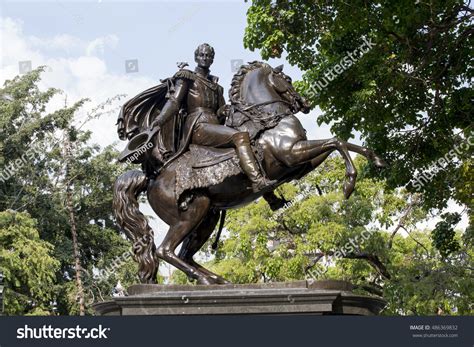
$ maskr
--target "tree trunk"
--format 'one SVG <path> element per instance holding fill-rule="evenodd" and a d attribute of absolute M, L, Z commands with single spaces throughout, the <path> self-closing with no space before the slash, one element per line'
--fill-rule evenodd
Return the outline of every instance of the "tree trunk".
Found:
<path fill-rule="evenodd" d="M 81 268 L 79 248 L 77 234 L 76 221 L 73 203 L 73 199 L 71 185 L 72 183 L 70 179 L 70 159 L 71 161 L 70 143 L 67 134 L 66 136 L 65 148 L 66 170 L 66 199 L 67 209 L 69 213 L 69 218 L 71 230 L 73 245 L 73 253 L 75 261 L 75 276 L 79 302 L 79 312 L 80 316 L 85 316 L 84 293 L 81 277 L 82 268 Z"/>

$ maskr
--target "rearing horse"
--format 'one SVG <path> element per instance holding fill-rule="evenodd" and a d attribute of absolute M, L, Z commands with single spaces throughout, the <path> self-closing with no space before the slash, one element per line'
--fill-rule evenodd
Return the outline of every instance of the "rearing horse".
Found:
<path fill-rule="evenodd" d="M 230 176 L 220 183 L 196 190 L 186 209 L 181 207 L 175 188 L 177 176 L 177 159 L 164 166 L 157 177 L 147 177 L 143 172 L 136 170 L 127 171 L 117 179 L 114 189 L 114 206 L 117 222 L 134 243 L 134 255 L 139 264 L 139 276 L 141 281 L 147 283 L 154 282 L 158 268 L 159 258 L 181 270 L 191 279 L 195 279 L 201 284 L 215 284 L 228 283 L 224 278 L 206 269 L 194 261 L 193 257 L 210 237 L 218 222 L 221 211 L 242 206 L 251 202 L 262 196 L 265 192 L 254 193 L 251 188 L 251 183 L 243 173 Z M 253 136 L 262 156 L 262 165 L 268 177 L 277 182 L 275 187 L 289 181 L 301 178 L 316 168 L 335 150 L 339 152 L 345 161 L 346 169 L 346 180 L 344 184 L 344 194 L 347 199 L 354 190 L 357 173 L 348 151 L 356 152 L 364 156 L 378 167 L 385 167 L 385 162 L 370 149 L 333 138 L 321 140 L 307 140 L 304 128 L 294 114 L 300 111 L 308 113 L 310 108 L 295 90 L 289 77 L 282 72 L 282 66 L 274 69 L 269 65 L 261 62 L 254 62 L 243 66 L 234 77 L 230 91 L 231 111 L 227 124 L 236 127 L 241 131 L 250 131 L 257 129 Z M 153 239 L 153 232 L 144 216 L 138 209 L 138 195 L 146 191 L 149 202 L 155 213 L 170 227 L 161 245 L 156 248 Z M 182 248 L 178 255 L 174 251 L 182 243 Z"/>

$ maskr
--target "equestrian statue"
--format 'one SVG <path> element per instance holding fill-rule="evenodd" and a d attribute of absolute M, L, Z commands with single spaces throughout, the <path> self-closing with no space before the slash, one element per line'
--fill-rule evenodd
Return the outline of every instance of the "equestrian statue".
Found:
<path fill-rule="evenodd" d="M 316 168 L 336 149 L 345 160 L 346 178 L 343 189 L 345 197 L 349 198 L 355 187 L 357 172 L 348 151 L 360 153 L 380 168 L 386 166 L 383 160 L 370 149 L 334 138 L 322 140 L 308 140 L 304 129 L 295 115 L 299 112 L 308 113 L 311 106 L 295 91 L 290 77 L 283 73 L 283 66 L 273 68 L 267 63 L 255 61 L 242 66 L 232 79 L 229 95 L 230 104 L 226 104 L 218 78 L 209 73 L 216 51 L 206 43 L 198 46 L 194 53 L 196 65 L 194 71 L 187 69 L 187 63 L 180 63 L 174 76 L 132 98 L 123 105 L 117 123 L 119 139 L 130 141 L 119 157 L 119 161 L 141 164 L 141 170 L 130 170 L 119 176 L 114 185 L 114 211 L 117 223 L 133 243 L 134 258 L 139 263 L 139 278 L 142 283 L 155 283 L 160 259 L 176 267 L 199 284 L 224 284 L 228 281 L 197 263 L 193 257 L 210 237 L 219 222 L 219 227 L 213 247 L 217 247 L 218 238 L 224 225 L 226 209 L 241 207 L 263 196 L 273 210 L 282 207 L 286 201 L 272 192 L 283 183 L 301 178 Z M 156 214 L 170 227 L 160 246 L 155 246 L 153 232 L 146 218 L 139 210 L 139 195 L 146 192 L 149 203 Z M 179 254 L 174 252 L 181 243 Z"/>

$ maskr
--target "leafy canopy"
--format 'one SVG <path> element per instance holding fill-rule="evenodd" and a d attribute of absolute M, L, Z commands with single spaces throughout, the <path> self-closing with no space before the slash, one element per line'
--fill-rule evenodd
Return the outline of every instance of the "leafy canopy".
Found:
<path fill-rule="evenodd" d="M 304 72 L 302 80 L 297 82 L 297 89 L 324 112 L 318 119 L 318 124 L 331 124 L 333 133 L 344 139 L 350 138 L 355 131 L 359 132 L 364 142 L 387 160 L 391 167 L 382 173 L 389 188 L 404 187 L 412 193 L 419 192 L 425 208 L 437 211 L 446 208 L 450 199 L 467 208 L 472 229 L 473 183 L 474 172 L 472 162 L 474 138 L 473 119 L 474 93 L 472 88 L 474 39 L 473 15 L 474 11 L 470 4 L 461 0 L 339 1 L 319 1 L 307 0 L 289 1 L 253 0 L 247 14 L 247 25 L 244 38 L 244 46 L 252 50 L 259 49 L 263 58 L 278 57 L 285 53 L 289 62 L 297 66 Z M 447 228 L 454 228 L 459 219 L 459 215 L 449 218 L 445 214 L 434 241 L 438 249 L 452 250 L 453 233 L 443 232 Z M 345 64 L 345 60 L 366 41 L 371 42 L 371 47 L 363 56 L 355 55 L 355 63 Z"/>
<path fill-rule="evenodd" d="M 261 200 L 240 209 L 229 211 L 226 226 L 228 233 L 217 252 L 206 264 L 211 270 L 236 283 L 272 282 L 311 279 L 340 279 L 349 281 L 355 285 L 357 292 L 367 295 L 382 295 L 388 304 L 383 314 L 395 315 L 471 314 L 473 310 L 474 284 L 472 280 L 473 252 L 472 237 L 456 232 L 454 236 L 457 248 L 447 254 L 442 250 L 438 251 L 431 241 L 429 230 L 420 230 L 416 225 L 427 220 L 427 215 L 416 196 L 403 189 L 394 191 L 385 189 L 385 183 L 362 174 L 354 194 L 349 200 L 344 200 L 342 190 L 345 166 L 340 158 L 330 158 L 318 170 L 299 182 L 282 186 L 278 192 L 292 202 L 291 206 L 279 212 L 272 212 L 265 201 Z M 176 271 L 171 278 L 176 283 L 186 283 L 186 277 Z M 357 156 L 356 164 L 361 170 L 366 161 Z M 205 249 L 209 257 L 211 240 Z M 304 190 L 312 193 L 298 197 Z M 318 188 L 322 191 L 322 195 L 318 195 Z"/>

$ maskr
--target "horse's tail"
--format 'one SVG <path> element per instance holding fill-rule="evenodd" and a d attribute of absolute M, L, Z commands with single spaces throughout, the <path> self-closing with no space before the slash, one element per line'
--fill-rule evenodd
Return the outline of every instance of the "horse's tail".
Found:
<path fill-rule="evenodd" d="M 139 275 L 141 283 L 155 283 L 158 269 L 159 261 L 155 251 L 154 236 L 153 231 L 149 225 L 146 217 L 139 210 L 138 196 L 147 189 L 148 181 L 144 173 L 138 170 L 130 170 L 118 177 L 114 185 L 114 189 L 113 208 L 117 223 L 127 236 L 133 243 L 133 249 L 134 257 L 139 265 Z"/>

